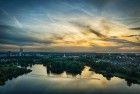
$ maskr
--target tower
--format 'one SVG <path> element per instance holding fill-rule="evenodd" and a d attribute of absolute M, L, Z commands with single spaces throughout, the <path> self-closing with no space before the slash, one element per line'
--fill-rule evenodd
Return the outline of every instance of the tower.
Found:
<path fill-rule="evenodd" d="M 8 57 L 12 56 L 11 55 L 11 51 L 8 51 L 7 54 Z"/>
<path fill-rule="evenodd" d="M 65 53 L 63 57 L 66 57 Z"/>
<path fill-rule="evenodd" d="M 19 52 L 19 56 L 22 56 L 23 54 L 23 48 L 20 48 Z"/>

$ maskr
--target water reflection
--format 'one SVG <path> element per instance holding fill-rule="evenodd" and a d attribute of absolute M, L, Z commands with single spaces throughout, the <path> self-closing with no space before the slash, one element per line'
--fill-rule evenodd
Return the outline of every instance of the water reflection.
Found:
<path fill-rule="evenodd" d="M 115 92 L 122 94 L 126 93 L 127 94 L 136 94 L 140 93 L 140 86 L 133 83 L 131 87 L 127 86 L 127 85 L 126 81 L 117 77 L 113 77 L 109 80 L 101 74 L 97 74 L 96 72 L 92 71 L 90 71 L 90 67 L 86 66 L 84 68 L 81 73 L 74 76 L 71 74 L 64 71 L 61 73 L 54 73 L 49 70 L 49 74 L 48 71 L 47 66 L 45 66 L 38 64 L 39 65 L 34 65 L 31 67 L 32 71 L 31 73 L 27 74 L 6 82 L 7 83 L 3 86 L 0 86 L 0 94 L 82 94 L 91 94 L 95 93 L 95 94 L 99 93 L 104 94 L 112 94 Z"/>
<path fill-rule="evenodd" d="M 51 73 L 46 72 L 49 74 L 48 77 L 66 78 L 67 79 L 68 78 L 75 79 L 79 80 L 77 79 L 83 80 L 87 80 L 85 81 L 89 80 L 87 81 L 92 84 L 96 84 L 96 86 L 103 87 L 107 86 L 106 87 L 108 86 L 106 85 L 116 85 L 123 82 L 124 84 L 125 80 L 123 80 L 117 77 L 113 77 L 108 80 L 109 79 L 105 77 L 101 74 L 97 74 L 96 72 L 92 71 L 90 71 L 90 67 L 89 66 L 85 66 L 81 73 L 82 74 L 78 74 L 74 76 L 71 74 L 66 73 L 66 71 L 64 71 L 64 72 L 60 74 L 53 73 L 49 72 Z"/>
<path fill-rule="evenodd" d="M 104 75 L 96 73 L 96 72 L 89 70 L 92 69 L 88 66 L 84 66 L 84 68 L 81 72 L 80 74 L 76 74 L 74 75 L 70 73 L 65 72 L 67 71 L 58 72 L 50 71 L 52 70 L 48 69 L 48 66 L 44 66 L 40 64 L 41 65 L 37 64 L 39 65 L 34 65 L 32 68 L 33 72 L 32 72 L 28 75 L 33 76 L 39 77 L 45 76 L 46 78 L 48 77 L 54 79 L 52 78 L 56 79 L 57 77 L 57 80 L 64 79 L 62 80 L 66 79 L 64 80 L 72 79 L 77 80 L 75 79 L 79 80 L 78 79 L 82 80 L 86 79 L 84 80 L 90 80 L 90 83 L 93 83 L 101 87 L 107 86 L 106 87 L 108 86 L 106 85 L 116 85 L 121 83 L 125 83 L 129 86 L 133 85 L 132 84 L 131 82 L 121 79 L 117 77 L 104 76 Z"/>

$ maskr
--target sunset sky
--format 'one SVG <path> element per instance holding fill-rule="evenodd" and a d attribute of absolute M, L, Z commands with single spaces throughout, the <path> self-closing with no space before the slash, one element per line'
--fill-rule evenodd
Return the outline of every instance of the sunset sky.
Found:
<path fill-rule="evenodd" d="M 15 51 L 19 49 L 19 48 L 23 48 L 27 51 L 41 51 L 52 52 L 50 51 L 57 52 L 140 52 L 140 0 L 0 0 L 0 51 L 10 51 L 8 50 Z"/>

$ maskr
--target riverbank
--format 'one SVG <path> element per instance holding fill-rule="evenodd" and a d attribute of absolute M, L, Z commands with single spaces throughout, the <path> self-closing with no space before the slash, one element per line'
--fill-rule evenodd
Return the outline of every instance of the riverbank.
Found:
<path fill-rule="evenodd" d="M 12 80 L 10 79 L 15 78 L 19 76 L 20 75 L 21 75 L 31 72 L 31 70 L 26 68 L 20 68 L 15 65 L 11 64 L 3 64 L 5 65 L 0 65 L 0 85 L 4 85 L 7 80 Z"/>

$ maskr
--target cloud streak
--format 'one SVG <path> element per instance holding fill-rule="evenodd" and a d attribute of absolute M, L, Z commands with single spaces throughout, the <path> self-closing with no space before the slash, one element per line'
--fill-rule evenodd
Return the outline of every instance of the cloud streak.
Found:
<path fill-rule="evenodd" d="M 16 24 L 14 25 L 17 26 L 21 28 L 22 28 L 22 25 L 16 17 L 9 14 L 6 10 L 2 9 L 0 9 L 0 13 L 1 13 L 5 16 L 11 20 L 11 22 L 15 23 L 13 24 L 12 25 Z"/>
<path fill-rule="evenodd" d="M 88 25 L 87 25 L 80 23 L 75 22 L 71 22 L 72 24 L 81 28 L 82 29 L 84 29 L 84 32 L 82 33 L 88 32 L 92 33 L 101 38 L 105 38 L 106 36 L 100 33 L 100 31 L 95 30 Z"/>
<path fill-rule="evenodd" d="M 0 25 L 0 34 L 1 32 L 0 39 L 0 43 L 3 44 L 15 44 L 20 46 L 25 45 L 41 44 L 47 44 L 45 45 L 50 44 L 53 42 L 48 40 L 44 40 L 38 39 L 39 38 L 32 36 L 34 35 L 29 35 L 25 34 L 28 32 L 24 32 L 26 31 L 20 28 L 14 27 L 12 26 Z"/>
<path fill-rule="evenodd" d="M 12 48 L 16 49 L 16 47 L 23 46 L 29 49 L 44 50 L 49 49 L 47 50 L 62 51 L 64 50 L 64 48 L 70 51 L 95 51 L 98 49 L 97 53 L 103 51 L 115 52 L 121 52 L 125 51 L 134 52 L 132 51 L 140 52 L 140 47 L 139 49 L 140 44 L 139 19 L 139 6 L 138 4 L 139 0 L 55 0 L 38 0 L 35 2 L 32 0 L 24 0 L 19 2 L 19 0 L 14 0 L 13 3 L 6 0 L 2 0 L 0 4 L 1 7 L 0 12 L 0 47 L 7 49 Z"/>

